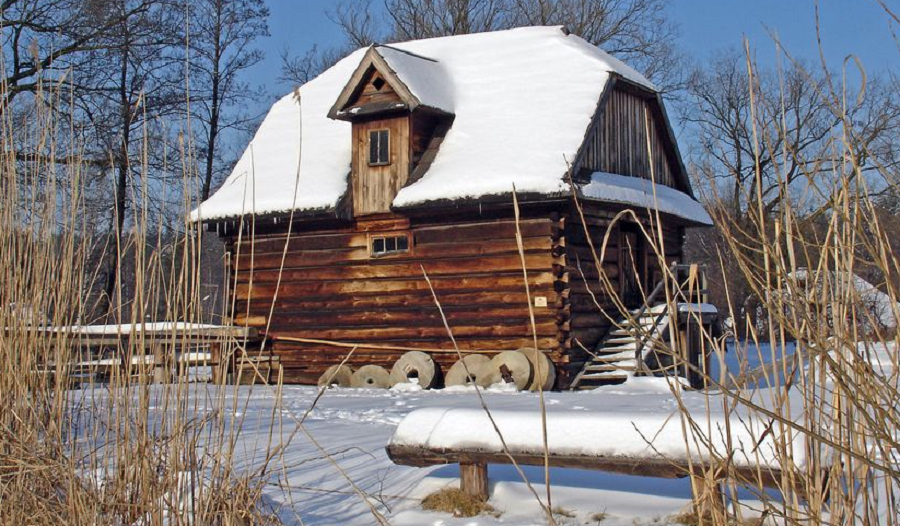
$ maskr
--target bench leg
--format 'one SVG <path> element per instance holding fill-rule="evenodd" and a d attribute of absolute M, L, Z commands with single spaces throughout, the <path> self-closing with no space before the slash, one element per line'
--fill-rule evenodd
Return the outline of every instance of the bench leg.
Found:
<path fill-rule="evenodd" d="M 721 517 L 726 511 L 724 496 L 721 480 L 709 480 L 703 473 L 699 474 L 691 475 L 691 480 L 693 499 L 693 508 L 700 524 L 712 524 L 716 517 Z"/>
<path fill-rule="evenodd" d="M 472 463 L 460 462 L 460 487 L 461 491 L 467 494 L 478 498 L 484 501 L 488 500 L 488 479 L 487 464 L 483 463 Z"/>

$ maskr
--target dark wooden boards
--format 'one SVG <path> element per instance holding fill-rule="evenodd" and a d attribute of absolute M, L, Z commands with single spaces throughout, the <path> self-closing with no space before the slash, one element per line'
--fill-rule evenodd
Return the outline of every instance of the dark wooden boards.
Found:
<path fill-rule="evenodd" d="M 569 321 L 564 299 L 568 277 L 560 224 L 543 214 L 523 218 L 519 225 L 523 238 L 524 260 L 531 296 L 545 306 L 536 306 L 534 326 L 530 321 L 522 264 L 515 236 L 517 227 L 512 218 L 488 218 L 448 223 L 433 219 L 409 219 L 385 216 L 355 222 L 350 228 L 330 232 L 275 233 L 245 237 L 233 244 L 232 273 L 236 303 L 235 320 L 263 331 L 271 341 L 269 347 L 279 358 L 287 381 L 313 382 L 325 368 L 343 360 L 351 349 L 321 341 L 360 343 L 349 362 L 354 367 L 371 363 L 388 367 L 404 352 L 365 347 L 395 346 L 446 350 L 433 356 L 445 370 L 458 358 L 422 270 L 427 273 L 461 351 L 492 353 L 533 345 L 533 331 L 537 331 L 538 345 L 558 359 L 568 339 Z M 374 258 L 370 251 L 371 238 L 408 231 L 412 244 L 407 252 Z M 321 340 L 317 344 L 298 340 Z"/>
<path fill-rule="evenodd" d="M 659 184 L 678 188 L 675 174 L 680 167 L 673 165 L 673 156 L 678 157 L 671 146 L 665 120 L 656 98 L 650 94 L 630 89 L 626 82 L 618 81 L 602 99 L 581 148 L 577 162 L 580 173 L 605 172 L 649 179 L 652 175 Z"/>

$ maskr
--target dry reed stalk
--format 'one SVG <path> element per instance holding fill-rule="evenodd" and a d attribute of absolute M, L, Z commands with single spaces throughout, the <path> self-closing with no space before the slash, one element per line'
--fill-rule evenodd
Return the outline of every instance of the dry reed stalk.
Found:
<path fill-rule="evenodd" d="M 86 175 L 75 143 L 66 142 L 68 162 L 60 165 L 37 156 L 33 162 L 21 162 L 14 153 L 24 147 L 56 155 L 63 142 L 74 136 L 70 118 L 59 110 L 60 92 L 42 92 L 31 116 L 22 119 L 3 105 L 0 111 L 0 247 L 0 524 L 274 524 L 278 521 L 261 501 L 267 473 L 248 473 L 237 470 L 234 450 L 242 431 L 229 405 L 229 398 L 241 399 L 237 388 L 196 385 L 176 359 L 176 350 L 203 350 L 213 339 L 189 345 L 184 334 L 173 330 L 151 342 L 142 332 L 130 338 L 119 338 L 104 357 L 83 345 L 88 341 L 76 330 L 46 330 L 85 324 L 97 319 L 89 292 L 98 288 L 99 269 L 94 257 L 108 245 L 129 268 L 121 264 L 111 309 L 100 318 L 106 323 L 140 327 L 145 321 L 157 319 L 198 323 L 210 321 L 201 309 L 199 252 L 202 235 L 196 224 L 177 220 L 179 235 L 165 236 L 164 216 L 182 217 L 195 204 L 188 170 L 180 186 L 184 190 L 171 209 L 163 200 L 155 211 L 150 203 L 149 133 L 143 129 L 144 142 L 135 157 L 136 182 L 129 200 L 131 230 L 113 243 L 99 233 L 86 197 Z M 109 382 L 95 382 L 100 369 L 109 369 Z M 241 346 L 239 342 L 225 342 L 226 354 Z M 156 371 L 168 382 L 150 385 Z M 119 365 L 105 365 L 97 359 L 110 357 Z M 259 448 L 272 449 L 275 435 Z"/>
<path fill-rule="evenodd" d="M 896 193 L 897 186 L 890 168 L 876 164 L 874 171 L 859 164 L 861 155 L 873 160 L 848 114 L 864 95 L 828 83 L 824 97 L 842 128 L 818 155 L 830 162 L 814 161 L 802 165 L 812 194 L 821 200 L 812 214 L 804 213 L 789 192 L 780 166 L 775 167 L 780 204 L 770 212 L 763 207 L 762 176 L 758 161 L 761 151 L 788 144 L 786 126 L 773 130 L 756 126 L 755 115 L 761 112 L 779 113 L 781 101 L 761 99 L 754 85 L 756 69 L 748 57 L 747 66 L 756 157 L 755 182 L 745 191 L 746 217 L 734 217 L 714 203 L 711 212 L 726 244 L 718 249 L 735 256 L 741 276 L 764 305 L 762 325 L 749 313 L 740 313 L 726 285 L 727 313 L 746 327 L 747 339 L 736 343 L 735 350 L 743 362 L 753 354 L 766 367 L 713 377 L 710 371 L 683 362 L 676 337 L 657 352 L 666 355 L 710 384 L 706 414 L 691 414 L 683 403 L 684 393 L 677 382 L 669 383 L 681 415 L 686 449 L 710 459 L 709 468 L 688 473 L 696 480 L 697 499 L 706 502 L 715 495 L 716 506 L 706 506 L 695 516 L 699 524 L 727 525 L 748 522 L 750 514 L 787 524 L 897 524 L 900 475 L 897 456 L 900 424 L 900 338 L 895 327 L 900 324 L 898 281 L 900 262 L 892 251 L 892 233 L 882 224 L 871 184 L 876 177 Z M 760 467 L 755 477 L 738 477 L 731 468 L 733 460 L 701 438 L 721 434 L 727 442 L 747 418 L 769 423 L 766 433 L 775 436 L 775 459 L 782 468 L 776 497 L 765 490 L 762 481 L 772 473 Z M 618 223 L 628 218 L 639 225 L 659 269 L 667 269 L 658 220 L 650 210 L 650 228 L 644 228 L 635 212 L 625 211 L 614 217 L 601 244 L 590 248 L 598 268 Z M 885 276 L 883 291 L 891 300 L 880 313 L 872 310 L 852 277 L 862 268 Z M 630 313 L 618 297 L 616 285 L 602 273 L 598 279 L 601 290 L 615 302 L 617 312 L 600 312 L 614 323 Z M 699 287 L 693 276 L 685 285 L 665 287 L 667 305 L 691 297 Z M 705 334 L 701 345 L 724 365 L 725 339 Z M 791 456 L 791 443 L 797 439 L 806 443 L 807 461 L 798 465 Z M 714 407 L 728 416 L 725 429 L 711 429 L 709 417 Z M 757 505 L 740 498 L 739 489 L 750 492 Z M 729 507 L 716 494 L 722 481 Z M 575 204 L 587 231 L 580 203 Z M 807 269 L 807 279 L 800 279 L 800 269 Z M 713 276 L 727 283 L 733 276 Z M 713 185 L 712 203 L 718 202 Z"/>

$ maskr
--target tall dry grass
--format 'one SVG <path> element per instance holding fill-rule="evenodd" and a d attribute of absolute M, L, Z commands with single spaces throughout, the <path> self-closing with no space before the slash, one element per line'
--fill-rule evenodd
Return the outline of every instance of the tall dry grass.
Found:
<path fill-rule="evenodd" d="M 684 521 L 723 526 L 761 520 L 775 524 L 897 524 L 900 518 L 900 460 L 898 456 L 900 383 L 900 317 L 898 279 L 900 263 L 892 248 L 899 232 L 884 223 L 884 195 L 900 195 L 895 172 L 877 163 L 878 155 L 867 150 L 866 138 L 848 116 L 865 96 L 865 71 L 854 67 L 823 87 L 822 96 L 839 125 L 821 149 L 799 163 L 806 170 L 802 193 L 790 186 L 783 166 L 774 166 L 777 206 L 768 211 L 761 168 L 756 166 L 756 183 L 745 190 L 746 213 L 738 217 L 719 205 L 714 191 L 708 196 L 710 211 L 725 243 L 719 251 L 737 259 L 740 275 L 710 275 L 709 280 L 723 280 L 730 295 L 729 280 L 742 278 L 762 301 L 762 324 L 756 313 L 741 313 L 742 298 L 726 298 L 730 310 L 719 315 L 745 327 L 748 338 L 732 344 L 741 368 L 716 375 L 705 367 L 688 364 L 680 351 L 679 333 L 655 349 L 680 367 L 703 377 L 708 386 L 705 415 L 686 410 L 683 382 L 671 382 L 685 433 L 685 447 L 697 457 L 711 459 L 689 473 L 694 483 L 696 510 Z M 709 415 L 720 412 L 729 415 L 734 429 L 750 421 L 762 423 L 761 441 L 775 436 L 774 461 L 782 470 L 758 468 L 754 477 L 739 473 L 732 453 L 713 446 L 712 436 L 737 440 L 733 429 L 710 428 Z M 780 98 L 764 99 L 754 85 L 756 69 L 747 46 L 747 66 L 754 124 L 762 112 L 779 115 Z M 665 302 L 671 306 L 695 296 L 701 284 L 696 278 L 684 282 L 667 270 Z M 791 145 L 787 125 L 777 129 L 752 128 L 755 152 Z M 668 269 L 658 215 L 652 212 L 643 232 L 660 269 Z M 730 339 L 706 333 L 700 343 L 713 362 L 725 363 Z M 858 286 L 857 274 L 880 275 L 879 289 L 890 301 L 874 302 L 870 291 Z M 608 295 L 616 299 L 617 284 L 601 275 L 601 284 Z M 851 92 L 846 76 L 861 76 L 862 86 Z M 803 443 L 806 458 L 793 458 L 792 444 Z M 597 261 L 602 261 L 608 238 L 594 246 Z M 618 312 L 610 318 L 629 317 L 629 310 L 617 300 Z M 766 364 L 752 371 L 745 368 L 750 357 Z M 632 212 L 624 212 L 612 222 L 640 218 Z M 765 479 L 773 479 L 775 490 L 765 488 Z"/>
<path fill-rule="evenodd" d="M 70 328 L 94 322 L 141 327 L 143 322 L 176 321 L 191 323 L 221 322 L 227 312 L 203 312 L 205 289 L 201 282 L 201 246 L 203 233 L 185 218 L 193 204 L 190 168 L 184 168 L 174 208 L 159 210 L 146 162 L 148 143 L 134 157 L 135 174 L 129 193 L 128 232 L 119 239 L 107 237 L 95 226 L 87 190 L 92 176 L 78 157 L 77 131 L 58 103 L 64 92 L 40 91 L 29 115 L 0 106 L 0 397 L 0 524 L 206 524 L 239 525 L 278 523 L 262 497 L 267 470 L 248 471 L 240 468 L 241 453 L 236 450 L 242 427 L 239 412 L 246 400 L 236 396 L 235 388 L 192 382 L 192 376 L 175 362 L 180 351 L 206 352 L 212 340 L 189 343 L 181 331 L 164 332 L 157 338 L 119 338 L 101 351 L 86 347 L 83 335 Z M 115 296 L 98 302 L 94 291 L 101 289 L 102 264 L 96 257 L 107 249 L 131 265 L 120 265 Z M 152 384 L 154 363 L 146 364 L 141 356 L 162 356 L 158 364 L 173 373 L 170 382 Z M 222 351 L 227 355 L 244 352 L 244 341 L 228 340 Z M 27 150 L 40 153 L 23 162 L 14 152 Z M 177 218 L 174 233 L 166 236 L 165 219 Z M 262 454 L 277 449 L 273 439 L 260 445 Z M 189 145 L 183 145 L 178 157 L 190 158 Z M 97 304 L 112 304 L 111 309 L 97 312 Z M 109 377 L 97 384 L 98 373 L 106 371 Z"/>

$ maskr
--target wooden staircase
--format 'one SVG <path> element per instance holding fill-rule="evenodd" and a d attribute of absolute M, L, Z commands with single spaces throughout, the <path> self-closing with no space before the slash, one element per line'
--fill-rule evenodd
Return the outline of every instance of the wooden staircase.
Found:
<path fill-rule="evenodd" d="M 671 313 L 664 299 L 658 300 L 664 289 L 665 281 L 660 281 L 646 298 L 644 305 L 618 320 L 596 346 L 590 358 L 572 380 L 569 389 L 574 390 L 592 389 L 604 385 L 622 383 L 632 376 L 645 373 L 645 360 L 654 347 L 669 341 Z M 677 278 L 681 272 L 691 271 L 691 266 L 674 264 L 671 268 L 673 275 Z M 694 298 L 680 297 L 683 302 L 675 305 L 676 326 L 682 306 L 686 304 L 685 300 Z M 705 301 L 706 287 L 704 278 L 702 289 L 694 292 L 698 300 Z"/>
<path fill-rule="evenodd" d="M 654 345 L 665 340 L 669 317 L 665 303 L 632 312 L 632 318 L 621 318 L 598 344 L 591 358 L 574 378 L 569 389 L 591 389 L 604 385 L 623 382 L 638 371 L 640 358 L 641 362 Z"/>

